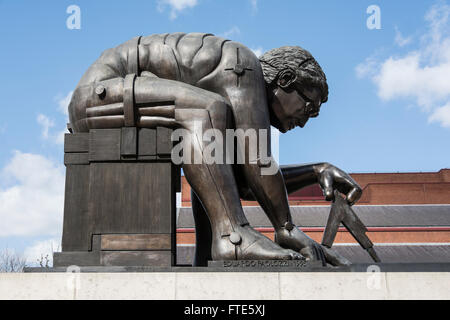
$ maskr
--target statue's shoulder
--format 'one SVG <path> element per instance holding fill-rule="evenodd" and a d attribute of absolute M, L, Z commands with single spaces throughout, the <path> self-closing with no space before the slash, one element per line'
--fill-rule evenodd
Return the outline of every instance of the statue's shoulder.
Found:
<path fill-rule="evenodd" d="M 254 86 L 254 80 L 262 74 L 261 64 L 258 58 L 251 49 L 239 42 L 228 40 L 221 45 L 220 58 L 217 65 L 211 72 L 201 79 L 201 85 L 207 87 L 209 86 L 204 83 L 210 83 L 220 79 L 225 82 L 231 82 L 234 84 L 239 83 L 239 88 L 245 88 L 244 82 L 247 82 L 249 86 Z M 245 81 L 241 83 L 240 79 L 252 80 L 250 81 Z"/>

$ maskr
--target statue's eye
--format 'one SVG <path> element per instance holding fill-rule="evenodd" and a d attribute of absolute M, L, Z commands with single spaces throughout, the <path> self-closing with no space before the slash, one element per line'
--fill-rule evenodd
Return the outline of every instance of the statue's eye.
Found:
<path fill-rule="evenodd" d="M 305 95 L 302 91 L 299 90 L 297 91 L 298 93 L 302 98 L 305 102 L 313 102 L 310 98 Z"/>

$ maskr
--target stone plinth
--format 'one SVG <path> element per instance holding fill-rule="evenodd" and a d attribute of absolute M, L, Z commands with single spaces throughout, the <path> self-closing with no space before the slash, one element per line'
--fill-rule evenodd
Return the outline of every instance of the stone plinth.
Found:
<path fill-rule="evenodd" d="M 54 267 L 62 267 L 71 265 L 86 266 L 173 266 L 176 260 L 176 193 L 180 187 L 180 169 L 172 164 L 170 157 L 172 143 L 170 138 L 171 130 L 166 128 L 148 129 L 140 129 L 132 127 L 117 129 L 98 129 L 85 133 L 66 134 L 64 162 L 66 166 L 66 180 L 62 252 L 54 254 Z"/>
<path fill-rule="evenodd" d="M 129 299 L 183 300 L 192 299 L 267 300 L 346 299 L 450 299 L 450 291 L 448 285 L 450 278 L 450 272 L 382 272 L 378 273 L 368 272 L 260 272 L 180 272 L 159 272 L 79 273 L 46 273 L 0 274 L 0 299 L 118 299 L 122 300 Z"/>

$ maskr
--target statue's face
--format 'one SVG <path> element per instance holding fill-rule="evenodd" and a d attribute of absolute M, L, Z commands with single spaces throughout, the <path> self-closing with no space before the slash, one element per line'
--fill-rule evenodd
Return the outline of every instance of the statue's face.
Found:
<path fill-rule="evenodd" d="M 296 127 L 297 126 L 304 127 L 309 118 L 318 116 L 322 100 L 321 94 L 319 89 L 312 87 L 309 88 L 297 85 L 296 83 L 292 83 L 289 87 L 278 86 L 273 89 L 273 93 L 271 101 L 271 106 L 273 113 L 278 120 L 275 126 L 283 133 Z"/>

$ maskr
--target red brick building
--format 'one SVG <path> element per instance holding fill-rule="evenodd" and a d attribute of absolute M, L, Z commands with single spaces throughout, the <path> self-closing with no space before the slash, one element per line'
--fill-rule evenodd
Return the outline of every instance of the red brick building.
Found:
<path fill-rule="evenodd" d="M 443 169 L 438 172 L 414 173 L 355 173 L 350 175 L 363 187 L 363 196 L 355 207 L 355 211 L 368 228 L 368 234 L 384 262 L 450 262 L 450 169 Z M 321 189 L 317 184 L 295 192 L 288 197 L 294 221 L 304 232 L 317 241 L 321 241 L 329 210 L 329 203 L 324 200 Z M 182 176 L 181 206 L 178 210 L 178 220 L 177 243 L 179 247 L 179 263 L 189 264 L 195 243 L 195 232 L 190 205 L 190 186 Z M 345 229 L 341 228 L 335 240 L 335 249 L 354 262 L 370 262 L 370 259 Z M 257 202 L 242 201 L 245 213 L 251 225 L 268 237 L 273 239 L 273 230 L 267 218 Z"/>

